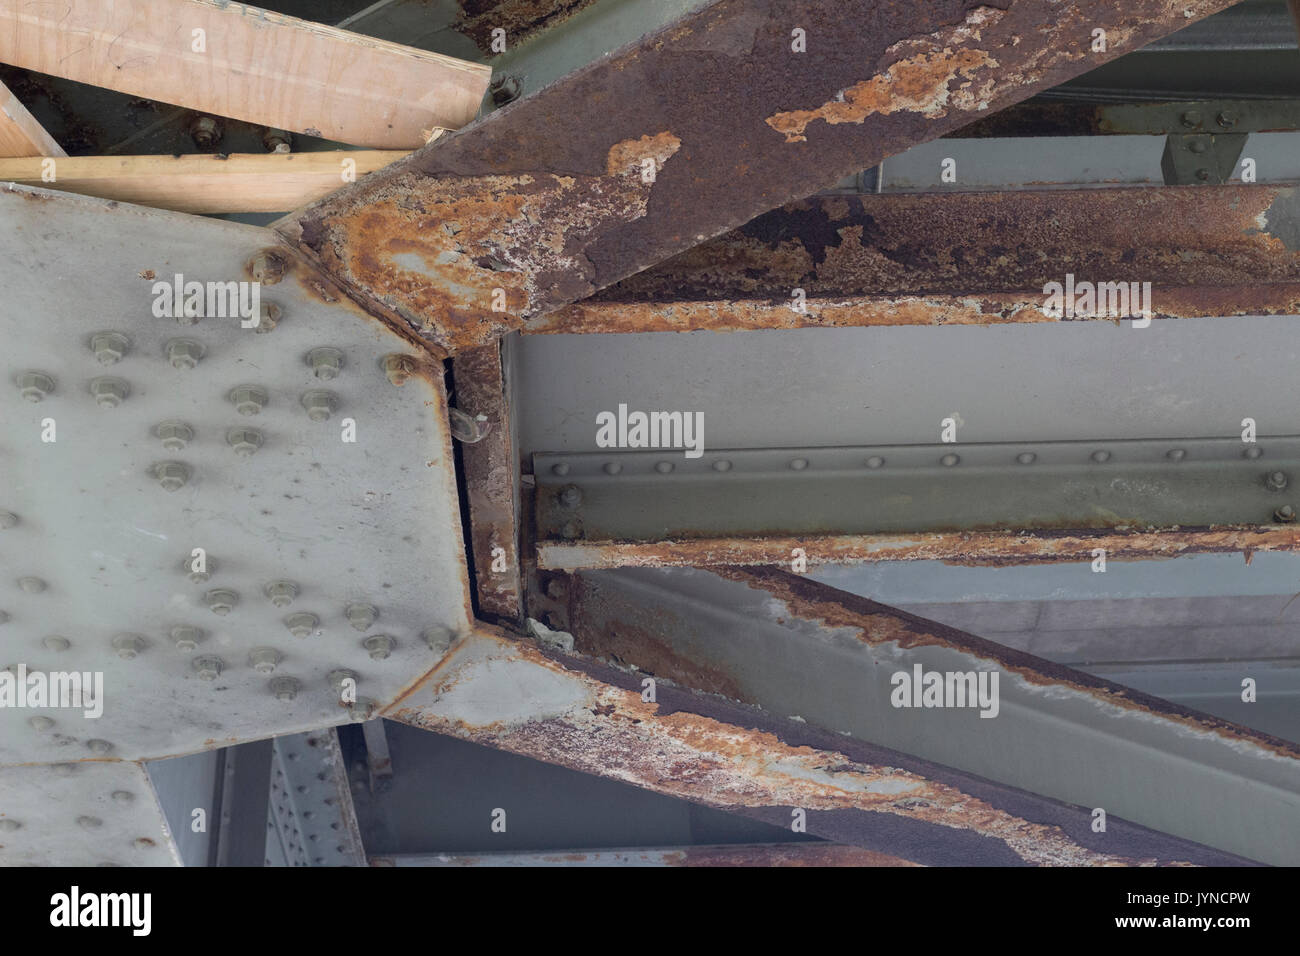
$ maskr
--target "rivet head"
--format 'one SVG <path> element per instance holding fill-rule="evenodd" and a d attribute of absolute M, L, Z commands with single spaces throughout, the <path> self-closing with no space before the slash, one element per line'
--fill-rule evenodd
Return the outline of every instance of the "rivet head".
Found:
<path fill-rule="evenodd" d="M 170 629 L 170 635 L 176 648 L 185 651 L 193 651 L 205 636 L 205 632 L 200 628 L 189 626 L 177 626 Z"/>
<path fill-rule="evenodd" d="M 301 685 L 297 679 L 289 676 L 280 676 L 272 679 L 269 683 L 269 687 L 273 695 L 281 701 L 291 701 L 296 697 Z"/>
<path fill-rule="evenodd" d="M 16 376 L 15 382 L 23 398 L 29 402 L 36 403 L 41 401 L 54 391 L 55 382 L 52 377 L 44 373 L 36 371 L 25 371 Z"/>
<path fill-rule="evenodd" d="M 1280 523 L 1292 523 L 1296 521 L 1296 512 L 1294 507 L 1290 505 L 1283 505 L 1276 509 L 1274 513 L 1274 520 Z"/>
<path fill-rule="evenodd" d="M 806 458 L 796 458 L 789 461 L 789 469 L 799 471 L 804 470 L 808 467 L 809 463 Z"/>
<path fill-rule="evenodd" d="M 164 353 L 173 367 L 179 369 L 191 369 L 196 367 L 205 352 L 204 346 L 196 340 L 187 338 L 176 338 L 167 341 L 164 346 Z"/>
<path fill-rule="evenodd" d="M 164 448 L 173 452 L 183 450 L 194 437 L 194 431 L 191 426 L 181 420 L 167 420 L 155 426 L 154 433 L 161 441 Z"/>
<path fill-rule="evenodd" d="M 112 640 L 112 647 L 116 650 L 119 657 L 127 660 L 134 659 L 146 646 L 146 642 L 142 635 L 131 633 L 123 633 L 115 636 Z"/>
<path fill-rule="evenodd" d="M 205 583 L 217 569 L 216 559 L 210 556 L 205 556 L 202 571 L 196 568 L 198 558 L 188 554 L 181 562 L 182 568 L 193 583 Z"/>
<path fill-rule="evenodd" d="M 712 462 L 712 469 L 718 472 L 727 472 L 731 470 L 734 464 L 729 460 L 725 459 L 719 459 Z"/>
<path fill-rule="evenodd" d="M 119 362 L 128 351 L 130 343 L 126 336 L 117 332 L 108 331 L 95 334 L 90 341 L 90 348 L 100 365 L 110 365 Z"/>
<path fill-rule="evenodd" d="M 264 592 L 273 605 L 277 607 L 285 607 L 292 603 L 299 593 L 299 588 L 297 584 L 288 580 L 276 580 L 265 585 Z"/>
<path fill-rule="evenodd" d="M 7 832 L 15 832 L 23 826 L 19 821 L 8 818 L 0 819 L 0 830 Z"/>
<path fill-rule="evenodd" d="M 129 791 L 123 790 L 117 790 L 112 792 L 111 797 L 116 802 L 124 805 L 132 803 L 135 799 L 135 794 Z"/>
<path fill-rule="evenodd" d="M 1249 459 L 1257 459 L 1263 456 L 1263 450 L 1255 445 L 1252 445 L 1243 450 L 1243 457 Z"/>
<path fill-rule="evenodd" d="M 205 603 L 214 613 L 220 616 L 228 615 L 239 602 L 239 596 L 235 591 L 223 588 L 210 590 L 204 596 Z"/>
<path fill-rule="evenodd" d="M 654 467 L 656 471 L 661 474 L 666 474 L 670 473 L 674 470 L 674 466 L 672 462 L 665 461 L 661 461 L 656 463 Z"/>
<path fill-rule="evenodd" d="M 66 651 L 70 646 L 70 641 L 65 637 L 58 635 L 51 635 L 43 638 L 41 642 L 44 647 L 51 651 L 60 652 Z"/>
<path fill-rule="evenodd" d="M 1287 474 L 1281 470 L 1271 472 L 1266 475 L 1265 482 L 1267 489 L 1274 491 L 1281 491 L 1287 488 L 1289 481 Z"/>
<path fill-rule="evenodd" d="M 330 671 L 327 676 L 329 683 L 337 690 L 342 691 L 344 682 L 349 680 L 356 684 L 359 679 L 359 675 L 355 671 L 340 668 Z"/>
<path fill-rule="evenodd" d="M 355 630 L 364 631 L 374 624 L 379 612 L 373 605 L 361 603 L 354 603 L 347 606 L 344 612 L 346 618 Z"/>
<path fill-rule="evenodd" d="M 236 454 L 242 457 L 250 457 L 262 446 L 264 438 L 261 432 L 256 429 L 245 427 L 235 427 L 228 430 L 226 437 L 227 442 Z"/>
<path fill-rule="evenodd" d="M 960 463 L 960 457 L 954 453 L 947 453 L 941 457 L 940 462 L 946 467 L 953 467 Z"/>
<path fill-rule="evenodd" d="M 221 673 L 224 668 L 224 663 L 220 658 L 213 656 L 203 656 L 195 658 L 190 665 L 199 679 L 207 681 L 215 680 Z"/>
<path fill-rule="evenodd" d="M 415 363 L 409 356 L 400 354 L 391 354 L 381 359 L 381 367 L 391 384 L 399 387 L 404 385 L 414 371 Z"/>
<path fill-rule="evenodd" d="M 570 470 L 569 464 L 562 462 L 560 462 L 553 465 L 550 470 L 552 474 L 561 477 L 566 476 Z"/>
<path fill-rule="evenodd" d="M 99 818 L 87 815 L 83 815 L 76 818 L 77 824 L 87 829 L 96 829 L 102 826 L 103 821 Z"/>
<path fill-rule="evenodd" d="M 258 647 L 249 652 L 249 664 L 257 672 L 261 674 L 270 674 L 283 659 L 283 655 L 274 648 L 266 647 Z"/>
<path fill-rule="evenodd" d="M 91 739 L 86 742 L 87 748 L 92 752 L 98 755 L 105 755 L 112 751 L 113 745 L 108 741 L 101 739 Z"/>
<path fill-rule="evenodd" d="M 558 499 L 562 505 L 569 508 L 574 508 L 581 504 L 582 498 L 581 490 L 576 485 L 568 485 L 559 492 Z"/>
<path fill-rule="evenodd" d="M 449 649 L 456 636 L 454 630 L 444 625 L 435 625 L 424 630 L 422 636 L 428 646 L 436 653 L 443 653 Z"/>
<path fill-rule="evenodd" d="M 47 586 L 46 582 L 41 578 L 33 576 L 26 576 L 18 579 L 17 583 L 19 588 L 26 593 L 33 594 L 40 593 L 46 590 Z"/>
<path fill-rule="evenodd" d="M 307 612 L 298 612 L 284 619 L 285 626 L 295 637 L 305 638 L 311 635 L 319 626 L 319 618 L 314 614 Z"/>
<path fill-rule="evenodd" d="M 190 476 L 189 466 L 182 462 L 169 461 L 156 463 L 153 467 L 153 475 L 163 489 L 169 492 L 175 492 L 188 483 Z"/>
<path fill-rule="evenodd" d="M 1186 456 L 1186 449 L 1178 448 L 1167 450 L 1166 457 L 1167 459 L 1174 462 L 1178 462 L 1184 460 Z"/>
<path fill-rule="evenodd" d="M 37 715 L 30 718 L 28 722 L 31 727 L 39 732 L 43 732 L 50 729 L 54 726 L 54 721 L 49 717 Z"/>
<path fill-rule="evenodd" d="M 0 530 L 8 529 L 17 525 L 19 520 L 17 515 L 7 511 L 0 510 Z"/>
<path fill-rule="evenodd" d="M 239 385 L 232 389 L 228 395 L 229 401 L 233 404 L 240 415 L 247 416 L 257 415 L 266 406 L 268 399 L 267 392 L 259 386 L 253 385 Z"/>
<path fill-rule="evenodd" d="M 1110 452 L 1103 449 L 1100 449 L 1093 452 L 1090 457 L 1093 462 L 1098 463 L 1106 463 L 1111 457 Z"/>
<path fill-rule="evenodd" d="M 394 641 L 389 635 L 372 635 L 365 639 L 362 644 L 372 660 L 383 660 L 389 658 L 394 646 Z"/>
<path fill-rule="evenodd" d="M 318 347 L 307 353 L 306 360 L 307 364 L 312 370 L 315 377 L 326 381 L 334 379 L 341 371 L 344 359 L 344 354 L 341 350 L 331 347 Z"/>
<path fill-rule="evenodd" d="M 612 476 L 620 474 L 622 470 L 622 465 L 617 462 L 607 462 L 601 467 L 605 474 Z"/>
<path fill-rule="evenodd" d="M 323 390 L 310 390 L 303 395 L 301 400 L 303 407 L 307 410 L 308 416 L 313 422 L 322 422 L 328 420 L 338 406 L 338 397 L 334 393 Z"/>
<path fill-rule="evenodd" d="M 130 394 L 130 386 L 125 380 L 113 377 L 103 376 L 92 380 L 90 384 L 90 391 L 99 406 L 105 408 L 114 408 L 121 404 Z"/>
<path fill-rule="evenodd" d="M 1023 452 L 1017 455 L 1016 459 L 1019 464 L 1026 465 L 1033 464 L 1036 460 L 1036 454 L 1031 452 Z"/>
<path fill-rule="evenodd" d="M 865 463 L 868 468 L 873 469 L 877 469 L 884 466 L 885 462 L 884 458 L 880 456 L 870 456 Z"/>

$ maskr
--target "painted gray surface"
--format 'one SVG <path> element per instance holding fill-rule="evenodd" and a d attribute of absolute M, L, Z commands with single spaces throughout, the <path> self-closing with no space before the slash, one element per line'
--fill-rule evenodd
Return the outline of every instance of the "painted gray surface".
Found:
<path fill-rule="evenodd" d="M 213 750 L 177 757 L 151 761 L 145 764 L 167 822 L 174 837 L 183 865 L 187 867 L 209 866 L 210 843 L 218 825 L 215 801 L 218 751 Z M 203 809 L 204 822 L 202 830 L 195 831 L 194 809 Z"/>

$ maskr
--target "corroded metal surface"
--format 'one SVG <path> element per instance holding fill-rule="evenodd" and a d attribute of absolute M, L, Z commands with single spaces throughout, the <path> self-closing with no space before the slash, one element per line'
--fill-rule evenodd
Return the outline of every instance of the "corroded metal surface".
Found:
<path fill-rule="evenodd" d="M 884 1 L 846 5 L 834 0 L 721 0 L 433 145 L 281 221 L 278 228 L 377 311 L 400 318 L 446 351 L 480 344 L 780 205 L 824 188 L 846 175 L 1067 79 L 1229 5 L 1228 0 L 1133 0 L 1121 9 L 1094 1 L 1013 0 L 1003 9 L 966 0 L 941 0 L 921 5 Z M 1108 33 L 1107 53 L 1092 52 L 1094 29 Z M 793 52 L 792 30 L 805 30 L 808 53 Z"/>
<path fill-rule="evenodd" d="M 509 49 L 566 19 L 596 0 L 459 0 L 461 12 L 454 26 L 456 30 L 473 40 L 484 54 L 493 55 L 502 51 L 493 47 L 493 30 L 500 29 L 505 31 L 505 39 Z"/>
<path fill-rule="evenodd" d="M 634 332 L 854 326 L 979 324 L 1064 321 L 1044 315 L 1044 286 L 1073 274 L 1076 282 L 1150 282 L 1152 317 L 1294 314 L 1300 310 L 1300 196 L 1295 188 L 1257 185 L 1194 188 L 1166 187 L 816 197 L 791 204 L 530 324 L 525 331 L 560 333 Z M 797 311 L 791 293 L 803 288 L 806 304 Z"/>
<path fill-rule="evenodd" d="M 511 853 L 402 855 L 371 858 L 370 865 L 381 867 L 525 867 L 621 866 L 644 867 L 806 867 L 839 867 L 888 866 L 913 867 L 917 865 L 901 858 L 856 847 L 820 842 L 687 846 L 666 848 L 646 847 L 600 850 L 515 852 Z"/>
<path fill-rule="evenodd" d="M 537 543 L 538 567 L 544 570 L 626 567 L 696 567 L 782 565 L 789 563 L 793 549 L 803 548 L 810 568 L 820 564 L 845 564 L 884 561 L 940 560 L 948 564 L 970 566 L 1004 566 L 1073 561 L 1092 562 L 1095 549 L 1105 549 L 1107 561 L 1167 558 L 1188 554 L 1241 553 L 1248 562 L 1254 553 L 1265 551 L 1300 551 L 1300 531 L 1294 525 L 1221 527 L 1205 529 L 1147 529 L 1139 531 L 1058 532 L 1054 531 L 964 532 L 903 535 L 856 535 L 746 538 L 741 537 L 641 542 L 591 541 L 579 543 L 549 540 Z"/>
<path fill-rule="evenodd" d="M 489 615 L 513 621 L 521 620 L 521 583 L 518 541 L 515 477 L 518 471 L 512 439 L 510 414 L 499 344 L 495 343 L 459 353 L 452 363 L 457 408 L 472 416 L 485 416 L 486 435 L 478 442 L 461 445 L 465 488 L 469 504 L 470 533 L 479 609 Z"/>
<path fill-rule="evenodd" d="M 807 833 L 842 843 L 899 855 L 923 864 L 1078 865 L 1243 864 L 1242 859 L 1111 818 L 1105 835 L 1091 832 L 1089 811 L 998 785 L 921 760 L 713 698 L 659 685 L 654 703 L 644 700 L 640 678 L 575 656 L 558 658 L 498 632 L 482 629 L 461 642 L 424 683 L 386 711 L 385 716 L 427 729 L 788 827 L 795 807 L 806 811 Z"/>

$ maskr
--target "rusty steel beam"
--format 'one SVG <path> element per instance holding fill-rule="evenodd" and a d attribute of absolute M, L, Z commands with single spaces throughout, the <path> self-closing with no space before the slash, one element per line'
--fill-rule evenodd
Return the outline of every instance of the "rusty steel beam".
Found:
<path fill-rule="evenodd" d="M 370 865 L 380 867 L 606 867 L 610 866 L 659 867 L 913 867 L 918 865 L 905 859 L 852 846 L 810 841 L 804 842 L 667 847 L 640 847 L 600 850 L 505 852 L 477 854 L 401 854 L 370 858 Z"/>
<path fill-rule="evenodd" d="M 732 568 L 709 571 L 580 572 L 569 584 L 564 619 L 578 652 L 651 677 L 764 707 L 771 714 L 795 714 L 812 724 L 1073 804 L 1095 807 L 1137 823 L 1261 861 L 1294 865 L 1300 858 L 1300 837 L 1289 824 L 1300 811 L 1300 746 L 842 591 L 785 570 Z M 895 698 L 896 678 L 924 674 L 977 674 L 991 686 L 979 699 L 902 706 Z M 1235 669 L 1243 676 L 1260 675 L 1252 663 L 1240 662 Z M 1240 691 L 1239 677 L 1229 677 L 1226 692 Z"/>
<path fill-rule="evenodd" d="M 1240 526 L 1198 529 L 1170 528 L 1165 529 L 1074 531 L 943 532 L 910 534 L 823 535 L 705 538 L 635 542 L 543 540 L 536 543 L 537 567 L 542 570 L 567 570 L 636 567 L 787 566 L 795 549 L 803 549 L 809 568 L 827 564 L 936 560 L 953 565 L 994 567 L 1095 560 L 1097 548 L 1105 551 L 1107 561 L 1162 559 L 1195 554 L 1241 553 L 1248 564 L 1255 552 L 1300 552 L 1300 530 L 1292 525 Z"/>
<path fill-rule="evenodd" d="M 677 21 L 302 211 L 276 226 L 287 241 L 301 247 L 375 313 L 407 325 L 447 352 L 481 344 L 785 203 L 807 196 L 858 170 L 1065 80 L 1230 5 L 1229 0 L 1130 0 L 1119 9 L 1098 0 L 1008 0 L 1004 8 L 963 0 L 916 4 L 887 0 L 846 4 L 839 0 L 720 0 Z M 1106 31 L 1106 52 L 1093 52 L 1098 29 Z"/>
<path fill-rule="evenodd" d="M 403 699 L 388 708 L 384 716 L 426 729 L 786 827 L 804 810 L 807 834 L 931 865 L 1243 865 L 1249 861 L 1111 817 L 1105 833 L 1092 832 L 1090 810 L 992 783 L 976 776 L 715 697 L 659 684 L 650 701 L 641 676 L 576 656 L 560 656 L 482 626 L 453 647 L 448 657 Z"/>
<path fill-rule="evenodd" d="M 460 352 L 452 362 L 456 407 L 475 419 L 482 415 L 486 433 L 478 442 L 461 444 L 464 484 L 469 507 L 468 518 L 479 612 L 498 620 L 518 622 L 522 618 L 518 518 L 518 466 L 515 456 L 511 415 L 499 342 Z"/>
<path fill-rule="evenodd" d="M 782 208 L 530 324 L 525 332 L 600 333 L 852 326 L 981 324 L 1069 321 L 1044 314 L 1044 286 L 1073 274 L 1076 282 L 1150 282 L 1153 318 L 1300 313 L 1300 191 L 1290 186 L 1230 185 L 1194 188 L 1166 187 L 814 197 Z M 791 291 L 804 289 L 806 303 L 798 310 Z"/>

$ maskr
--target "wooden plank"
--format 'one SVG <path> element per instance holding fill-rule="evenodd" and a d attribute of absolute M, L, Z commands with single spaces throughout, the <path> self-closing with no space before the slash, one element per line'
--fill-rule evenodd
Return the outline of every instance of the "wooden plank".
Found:
<path fill-rule="evenodd" d="M 355 164 L 350 173 L 356 178 L 383 167 L 407 154 L 403 151 L 368 150 L 278 154 L 234 154 L 223 157 L 215 155 L 70 157 L 58 159 L 54 167 L 55 181 L 43 181 L 41 158 L 0 159 L 0 182 L 14 182 L 189 213 L 283 212 L 322 197 L 344 185 L 347 159 Z"/>
<path fill-rule="evenodd" d="M 489 67 L 222 0 L 72 0 L 59 4 L 5 4 L 0 7 L 0 62 L 210 113 L 352 144 L 388 149 L 411 149 L 424 144 L 421 130 L 436 126 L 458 128 L 474 119 L 491 76 Z"/>
<path fill-rule="evenodd" d="M 67 154 L 5 85 L 0 82 L 0 157 L 39 157 L 44 156 L 63 157 Z"/>

